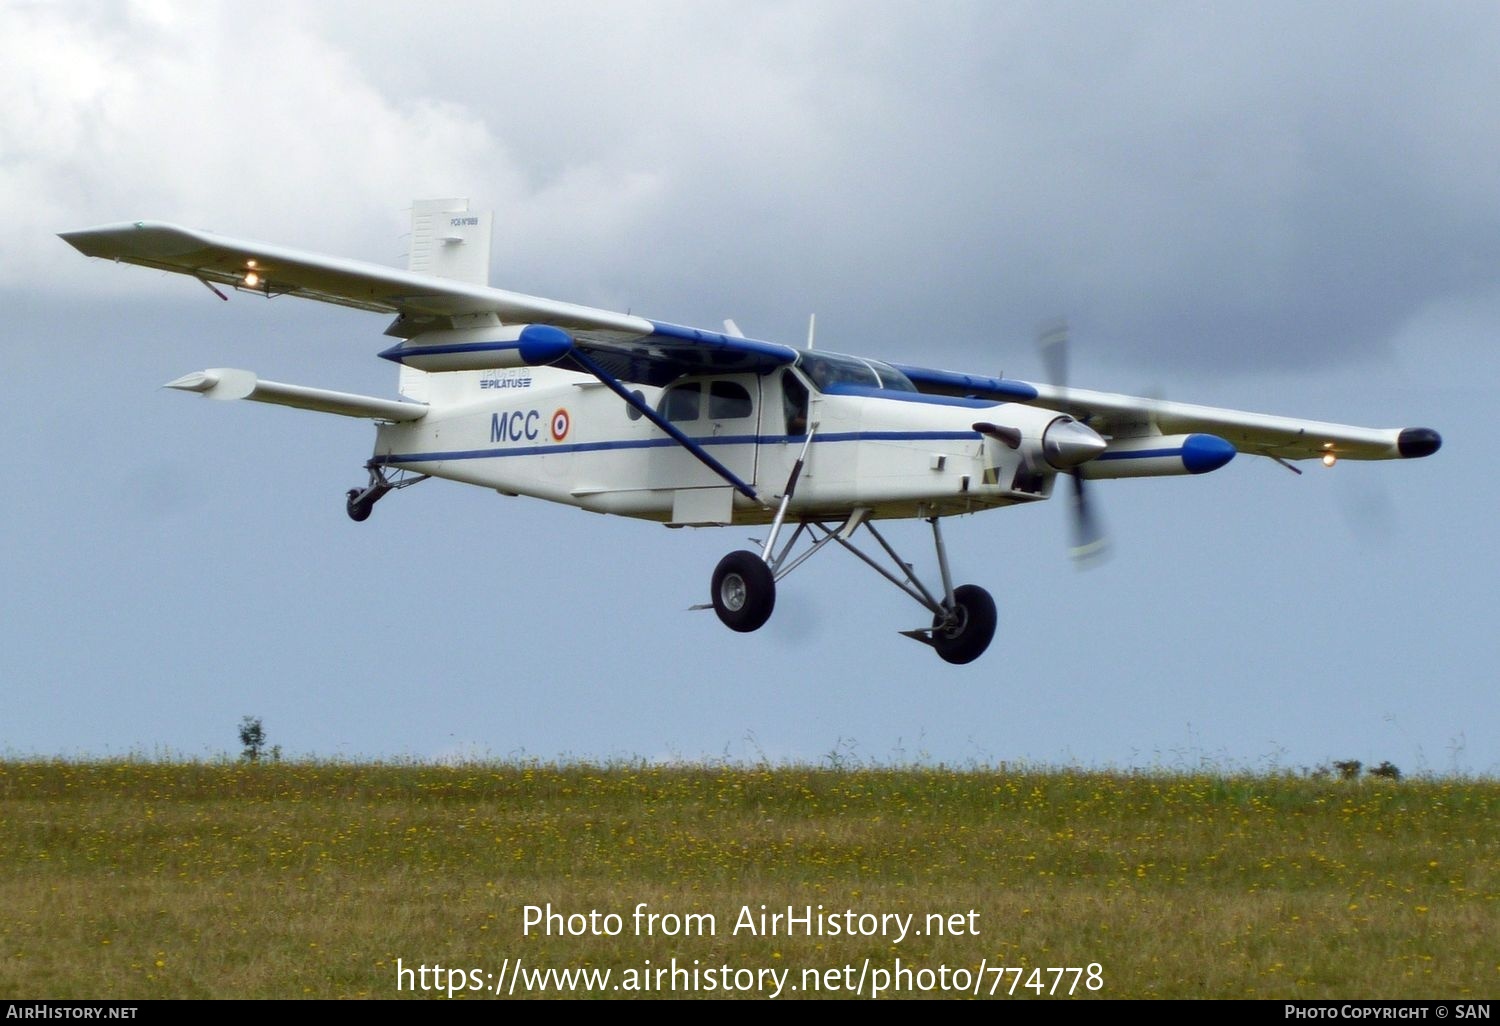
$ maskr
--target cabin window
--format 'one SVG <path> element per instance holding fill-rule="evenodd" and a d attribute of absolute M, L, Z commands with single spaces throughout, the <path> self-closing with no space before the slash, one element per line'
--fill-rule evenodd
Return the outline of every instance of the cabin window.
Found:
<path fill-rule="evenodd" d="M 671 387 L 663 396 L 659 411 L 668 422 L 687 422 L 699 420 L 700 415 L 702 383 L 690 382 Z"/>
<path fill-rule="evenodd" d="M 753 409 L 752 400 L 746 388 L 738 383 L 730 381 L 714 381 L 710 383 L 708 419 L 715 420 L 739 419 L 751 416 Z"/>

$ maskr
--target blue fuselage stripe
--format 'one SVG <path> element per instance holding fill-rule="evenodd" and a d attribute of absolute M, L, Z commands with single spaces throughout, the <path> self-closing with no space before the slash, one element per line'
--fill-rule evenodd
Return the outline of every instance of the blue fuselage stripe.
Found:
<path fill-rule="evenodd" d="M 446 451 L 375 456 L 376 463 L 414 463 L 621 450 L 680 447 L 673 438 L 654 438 L 500 448 Z M 971 431 L 933 432 L 892 432 L 855 432 L 820 434 L 814 437 L 814 444 L 859 441 L 974 440 L 982 436 Z M 703 446 L 742 445 L 765 445 L 802 441 L 806 436 L 770 435 L 728 435 L 692 439 Z"/>
<path fill-rule="evenodd" d="M 1184 451 L 1181 447 L 1146 450 L 1122 451 L 1111 452 L 1107 451 L 1095 458 L 1100 461 L 1108 461 L 1130 459 L 1138 459 L 1168 457 L 1181 457 Z"/>

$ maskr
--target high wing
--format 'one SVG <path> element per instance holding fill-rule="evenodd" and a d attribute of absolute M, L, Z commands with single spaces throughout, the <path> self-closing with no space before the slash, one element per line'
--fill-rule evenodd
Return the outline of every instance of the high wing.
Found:
<path fill-rule="evenodd" d="M 1111 439 L 1202 433 L 1223 437 L 1239 451 L 1285 461 L 1324 458 L 1367 460 L 1423 457 L 1437 451 L 1442 441 L 1437 431 L 1421 427 L 1378 429 L 1306 420 L 1118 394 L 898 365 L 920 391 L 932 394 L 975 397 L 1017 402 L 1067 413 Z"/>
<path fill-rule="evenodd" d="M 426 355 L 489 345 L 481 339 L 487 326 L 544 325 L 565 330 L 581 359 L 568 352 L 556 365 L 636 383 L 662 385 L 687 372 L 765 370 L 795 361 L 798 351 L 784 345 L 658 321 L 364 262 L 327 256 L 150 221 L 135 221 L 62 233 L 61 237 L 82 253 L 196 277 L 202 282 L 268 296 L 291 295 L 395 316 L 386 334 L 409 340 L 442 329 L 468 330 L 465 340 L 413 349 L 398 347 L 381 354 L 402 363 L 416 353 Z M 1287 461 L 1332 457 L 1368 460 L 1427 456 L 1441 447 L 1440 435 L 1428 428 L 1372 429 L 909 366 L 898 366 L 922 393 L 1017 402 L 1067 413 L 1114 440 L 1200 433 L 1220 436 L 1240 451 Z"/>
<path fill-rule="evenodd" d="M 137 221 L 64 232 L 61 237 L 84 254 L 192 276 L 209 285 L 224 285 L 270 297 L 291 295 L 395 316 L 386 334 L 408 339 L 436 328 L 481 328 L 485 325 L 548 325 L 566 330 L 581 351 L 614 376 L 632 383 L 663 384 L 685 372 L 758 370 L 793 362 L 797 351 L 783 345 L 692 328 L 359 261 L 315 254 L 259 242 L 240 240 L 160 222 Z M 570 356 L 557 365 L 569 367 Z"/>

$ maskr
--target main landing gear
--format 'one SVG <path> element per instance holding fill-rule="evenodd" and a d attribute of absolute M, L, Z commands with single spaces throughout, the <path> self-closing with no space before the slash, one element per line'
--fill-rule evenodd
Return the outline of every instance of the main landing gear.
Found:
<path fill-rule="evenodd" d="M 904 562 L 868 519 L 868 509 L 857 509 L 836 529 L 817 521 L 802 521 L 781 549 L 775 549 L 781 517 L 774 524 L 761 554 L 748 551 L 731 552 L 720 561 L 712 577 L 712 606 L 723 623 L 737 632 L 751 632 L 766 624 L 774 608 L 776 584 L 831 541 L 843 546 L 932 613 L 932 626 L 900 632 L 932 647 L 945 662 L 964 665 L 978 658 L 991 643 L 997 626 L 997 610 L 991 594 L 977 585 L 953 586 L 937 516 L 929 516 L 942 579 L 942 594 L 936 595 L 914 575 L 911 564 Z M 898 575 L 855 546 L 850 537 L 862 526 L 875 539 L 902 575 Z M 810 547 L 790 559 L 792 549 L 805 534 L 813 541 Z"/>
<path fill-rule="evenodd" d="M 346 494 L 346 512 L 353 521 L 362 522 L 368 519 L 376 502 L 390 491 L 401 489 L 428 479 L 429 475 L 412 475 L 403 470 L 397 470 L 394 477 L 388 476 L 382 466 L 371 460 L 364 465 L 369 474 L 369 482 L 366 487 L 350 489 Z"/>
<path fill-rule="evenodd" d="M 720 561 L 713 574 L 712 585 L 713 606 L 718 616 L 725 625 L 738 632 L 751 632 L 757 630 L 767 622 L 775 606 L 775 579 L 771 569 L 755 552 L 737 551 L 728 554 Z"/>

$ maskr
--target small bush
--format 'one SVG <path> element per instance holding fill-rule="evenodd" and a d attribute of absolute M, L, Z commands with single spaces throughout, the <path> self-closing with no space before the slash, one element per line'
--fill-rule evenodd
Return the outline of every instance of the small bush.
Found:
<path fill-rule="evenodd" d="M 265 743 L 265 733 L 260 719 L 246 716 L 242 718 L 239 730 L 239 738 L 243 748 L 241 756 L 246 762 L 258 762 L 261 750 Z"/>
<path fill-rule="evenodd" d="M 1358 778 L 1362 769 L 1362 763 L 1358 760 L 1334 761 L 1333 766 L 1343 780 L 1353 780 Z"/>

